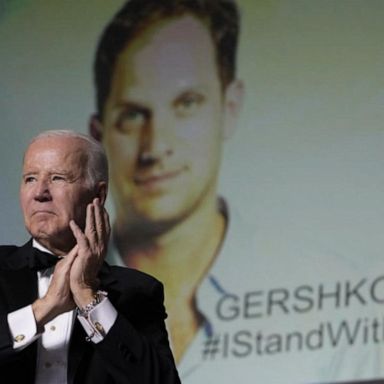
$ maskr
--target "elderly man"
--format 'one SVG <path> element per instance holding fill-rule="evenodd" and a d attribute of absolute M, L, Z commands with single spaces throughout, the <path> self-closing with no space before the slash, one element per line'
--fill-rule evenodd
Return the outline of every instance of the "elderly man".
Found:
<path fill-rule="evenodd" d="M 26 227 L 33 239 L 22 247 L 0 246 L 0 363 L 2 383 L 129 383 L 152 384 L 179 383 L 164 324 L 165 316 L 162 286 L 157 280 L 142 273 L 124 268 L 110 267 L 103 262 L 110 230 L 107 212 L 104 208 L 108 185 L 108 168 L 105 155 L 99 144 L 86 136 L 67 131 L 50 131 L 37 136 L 30 144 L 24 157 L 20 199 Z"/>

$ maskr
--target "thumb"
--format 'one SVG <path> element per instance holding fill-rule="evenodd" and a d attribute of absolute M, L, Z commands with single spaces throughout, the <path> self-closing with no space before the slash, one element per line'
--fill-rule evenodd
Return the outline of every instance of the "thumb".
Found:
<path fill-rule="evenodd" d="M 60 260 L 57 264 L 58 266 L 60 263 L 60 268 L 62 268 L 65 270 L 69 270 L 78 254 L 78 247 L 76 244 L 69 253 Z"/>

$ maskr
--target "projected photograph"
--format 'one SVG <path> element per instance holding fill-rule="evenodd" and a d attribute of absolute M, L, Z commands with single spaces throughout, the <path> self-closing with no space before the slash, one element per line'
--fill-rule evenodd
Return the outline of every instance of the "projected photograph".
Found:
<path fill-rule="evenodd" d="M 384 275 L 383 260 L 384 238 L 383 172 L 384 148 L 384 2 L 372 0 L 305 1 L 301 0 L 185 0 L 75 1 L 9 0 L 0 6 L 0 108 L 2 119 L 0 150 L 3 178 L 0 194 L 1 244 L 23 244 L 28 238 L 19 208 L 20 155 L 32 137 L 47 129 L 69 129 L 88 134 L 102 144 L 109 160 L 109 196 L 107 204 L 111 219 L 112 231 L 106 261 L 111 264 L 136 269 L 156 277 L 164 286 L 167 330 L 182 384 L 214 383 L 333 384 L 339 383 L 372 384 L 384 383 Z"/>

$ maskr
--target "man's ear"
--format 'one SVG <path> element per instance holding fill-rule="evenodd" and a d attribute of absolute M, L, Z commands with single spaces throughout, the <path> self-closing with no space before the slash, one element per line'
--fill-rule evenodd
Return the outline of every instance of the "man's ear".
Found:
<path fill-rule="evenodd" d="M 103 128 L 98 115 L 96 114 L 92 114 L 89 120 L 89 132 L 92 137 L 96 140 L 100 142 L 102 141 L 102 138 Z"/>
<path fill-rule="evenodd" d="M 101 205 L 104 205 L 107 197 L 108 187 L 108 186 L 107 182 L 103 181 L 99 181 L 97 185 L 96 197 L 98 197 Z"/>
<path fill-rule="evenodd" d="M 237 124 L 238 117 L 242 107 L 244 94 L 244 85 L 241 80 L 235 79 L 226 87 L 224 94 L 224 114 L 223 135 L 223 139 L 227 139 L 231 137 L 236 128 Z"/>

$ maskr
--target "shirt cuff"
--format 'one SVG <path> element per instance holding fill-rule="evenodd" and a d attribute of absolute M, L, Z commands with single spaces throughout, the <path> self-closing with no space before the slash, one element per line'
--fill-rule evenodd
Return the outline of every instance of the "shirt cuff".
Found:
<path fill-rule="evenodd" d="M 30 305 L 10 313 L 7 315 L 7 319 L 9 328 L 13 342 L 13 349 L 17 350 L 21 350 L 29 345 L 38 338 L 36 323 L 32 308 L 32 305 Z"/>
<path fill-rule="evenodd" d="M 104 297 L 101 302 L 94 307 L 88 314 L 88 317 L 85 317 L 79 314 L 77 315 L 78 319 L 83 327 L 88 336 L 86 339 L 87 341 L 91 341 L 96 344 L 102 341 L 113 325 L 116 320 L 117 316 L 117 311 L 107 297 Z"/>

